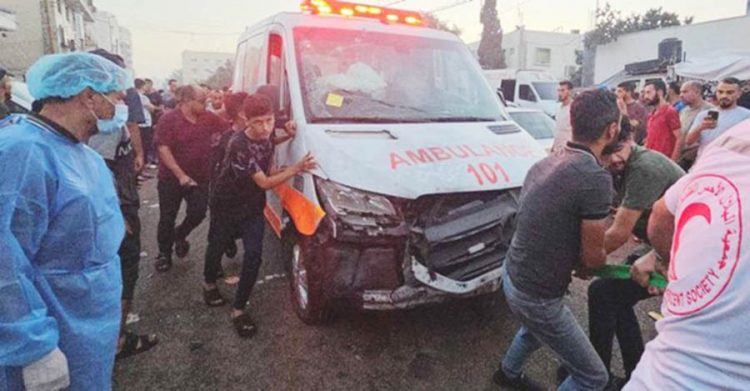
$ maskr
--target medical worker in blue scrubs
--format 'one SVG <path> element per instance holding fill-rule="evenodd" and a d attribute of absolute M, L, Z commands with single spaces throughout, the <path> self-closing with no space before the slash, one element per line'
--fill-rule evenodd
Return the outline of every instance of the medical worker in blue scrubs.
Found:
<path fill-rule="evenodd" d="M 97 132 L 107 132 L 119 129 L 127 119 L 127 107 L 121 102 L 126 89 L 132 85 L 132 80 L 122 69 L 101 57 L 85 53 L 71 53 L 41 57 L 27 72 L 29 92 L 43 107 L 38 115 L 8 117 L 0 123 L 0 390 L 109 390 L 120 324 L 121 274 L 117 251 L 126 232 L 112 176 L 101 157 L 86 145 L 88 138 Z"/>

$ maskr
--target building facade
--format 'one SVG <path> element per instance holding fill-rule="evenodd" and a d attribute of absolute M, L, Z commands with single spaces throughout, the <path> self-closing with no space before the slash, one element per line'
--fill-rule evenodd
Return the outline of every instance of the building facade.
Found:
<path fill-rule="evenodd" d="M 583 45 L 581 33 L 575 31 L 570 33 L 535 31 L 520 27 L 516 30 L 503 35 L 503 54 L 507 68 L 544 71 L 548 72 L 560 80 L 571 78 L 578 68 L 577 61 L 578 57 L 582 55 Z M 469 45 L 475 55 L 479 45 L 479 41 Z"/>
<path fill-rule="evenodd" d="M 750 51 L 750 42 L 747 38 L 747 34 L 750 30 L 750 16 L 745 16 L 718 20 L 633 33 L 621 36 L 616 41 L 596 48 L 593 70 L 593 83 L 601 83 L 616 74 L 624 70 L 626 65 L 659 58 L 658 48 L 660 43 L 666 40 L 680 40 L 683 61 L 692 57 L 702 57 L 711 53 L 719 53 L 723 51 Z"/>
<path fill-rule="evenodd" d="M 43 55 L 48 54 L 91 50 L 99 47 L 121 55 L 132 66 L 132 49 L 130 41 L 130 34 L 119 26 L 113 16 L 99 17 L 92 0 L 2 0 L 2 6 L 15 15 L 17 26 L 15 31 L 5 32 L 0 38 L 0 66 L 17 75 L 24 75 L 29 66 Z M 108 29 L 116 32 L 116 36 L 101 33 Z"/>
<path fill-rule="evenodd" d="M 99 11 L 94 13 L 94 22 L 90 26 L 91 34 L 98 47 L 119 55 L 124 59 L 129 69 L 133 69 L 132 41 L 130 31 L 119 24 L 115 16 L 107 12 Z"/>
<path fill-rule="evenodd" d="M 205 81 L 214 74 L 217 69 L 226 65 L 227 61 L 232 62 L 234 59 L 234 54 L 230 53 L 209 52 L 187 51 L 182 52 L 182 83 L 187 84 L 201 83 Z"/>

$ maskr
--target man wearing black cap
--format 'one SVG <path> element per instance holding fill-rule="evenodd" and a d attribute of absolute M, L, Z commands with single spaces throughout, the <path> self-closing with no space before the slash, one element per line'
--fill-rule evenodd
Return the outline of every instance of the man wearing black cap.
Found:
<path fill-rule="evenodd" d="M 11 75 L 4 69 L 0 68 L 0 119 L 7 117 L 11 112 L 9 107 L 7 106 L 7 102 L 10 101 L 11 93 Z"/>

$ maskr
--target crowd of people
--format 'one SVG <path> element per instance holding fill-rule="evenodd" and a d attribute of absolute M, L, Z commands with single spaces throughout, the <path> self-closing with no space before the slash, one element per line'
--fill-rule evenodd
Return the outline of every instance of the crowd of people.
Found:
<path fill-rule="evenodd" d="M 148 169 L 157 169 L 159 207 L 157 272 L 169 273 L 175 256 L 183 259 L 192 249 L 187 237 L 210 215 L 201 289 L 206 306 L 231 305 L 228 321 L 240 337 L 249 338 L 258 330 L 246 307 L 262 263 L 265 192 L 317 166 L 311 155 L 286 168 L 273 167 L 274 147 L 296 137 L 297 123 L 278 119 L 278 91 L 267 85 L 250 95 L 169 81 L 167 91 L 157 91 L 150 79 L 131 79 L 120 56 L 100 50 L 41 57 L 27 72 L 28 87 L 36 102 L 28 115 L 11 115 L 5 101 L 10 91 L 8 74 L 0 72 L 0 151 L 0 383 L 0 389 L 110 389 L 113 362 L 148 351 L 160 342 L 155 334 L 138 334 L 126 327 L 139 276 L 141 253 L 139 182 L 151 179 Z M 750 321 L 741 284 L 750 277 L 750 268 L 736 266 L 749 258 L 741 220 L 747 217 L 741 201 L 750 184 L 750 110 L 738 106 L 740 81 L 727 77 L 716 86 L 714 104 L 704 101 L 704 85 L 696 81 L 668 85 L 660 80 L 649 81 L 638 95 L 631 83 L 620 84 L 614 92 L 596 88 L 574 95 L 571 82 L 560 82 L 556 140 L 551 154 L 530 169 L 522 189 L 516 231 L 506 258 L 502 289 L 510 308 L 521 325 L 492 379 L 496 384 L 522 389 L 545 389 L 522 371 L 531 353 L 547 345 L 559 358 L 559 390 L 718 388 L 750 386 L 750 345 L 727 337 Z M 638 244 L 622 262 L 631 268 L 631 280 L 596 279 L 588 285 L 588 337 L 564 301 L 573 277 L 587 279 L 633 237 Z M 641 300 L 664 294 L 658 338 L 645 346 L 634 307 Z M 224 276 L 221 259 L 237 255 L 237 239 L 243 242 L 240 276 Z M 614 377 L 611 366 L 615 336 L 619 342 L 625 378 Z M 221 278 L 237 286 L 232 300 L 225 299 L 216 283 Z M 652 272 L 668 276 L 670 284 L 665 290 L 651 285 Z M 178 212 L 184 202 L 186 214 L 178 224 Z M 702 218 L 707 224 L 696 226 L 695 218 Z"/>
<path fill-rule="evenodd" d="M 741 216 L 742 184 L 750 180 L 750 110 L 737 105 L 741 95 L 740 81 L 733 77 L 719 81 L 712 104 L 703 100 L 704 85 L 697 81 L 665 84 L 661 79 L 648 82 L 638 97 L 632 83 L 621 83 L 614 93 L 605 89 L 584 91 L 574 99 L 570 82 L 561 82 L 558 90 L 560 106 L 557 116 L 557 135 L 551 156 L 532 167 L 523 186 L 517 231 L 508 254 L 503 289 L 510 308 L 523 323 L 493 378 L 496 383 L 521 389 L 545 389 L 522 372 L 523 364 L 534 351 L 545 345 L 554 350 L 562 365 L 558 371 L 559 390 L 676 389 L 743 389 L 750 385 L 748 346 L 725 337 L 739 330 L 744 315 L 731 317 L 723 311 L 738 311 L 743 278 L 719 273 L 710 266 L 718 257 L 720 270 L 747 257 L 747 248 L 741 248 L 742 228 L 735 223 Z M 563 300 L 574 274 L 584 279 L 607 262 L 607 256 L 620 248 L 632 238 L 639 244 L 622 263 L 631 266 L 631 280 L 595 279 L 588 287 L 588 338 Z M 633 306 L 642 300 L 666 293 L 650 285 L 650 274 L 657 272 L 669 277 L 670 284 L 662 308 L 666 318 L 656 326 L 660 334 L 646 349 Z M 618 378 L 610 372 L 614 338 L 619 342 L 625 377 Z M 723 340 L 710 320 L 720 320 L 722 313 L 731 319 Z M 695 216 L 704 216 L 709 227 L 686 229 L 686 224 Z M 692 308 L 692 312 L 680 312 L 682 307 Z"/>
<path fill-rule="evenodd" d="M 209 307 L 226 304 L 215 283 L 222 274 L 221 257 L 237 253 L 236 238 L 243 241 L 244 255 L 229 319 L 240 337 L 251 337 L 257 328 L 245 309 L 261 264 L 264 222 L 262 215 L 266 191 L 317 165 L 309 154 L 297 164 L 278 170 L 271 167 L 274 146 L 295 137 L 296 123 L 283 124 L 285 135 L 277 136 L 272 86 L 264 86 L 256 94 L 231 93 L 190 85 L 180 86 L 172 79 L 166 92 L 154 91 L 152 80 L 130 78 L 121 57 L 99 49 L 92 52 L 44 56 L 27 71 L 28 88 L 35 99 L 33 110 L 25 115 L 4 115 L 0 127 L 0 232 L 0 365 L 0 389 L 54 390 L 58 389 L 93 390 L 110 389 L 113 362 L 148 351 L 159 343 L 155 334 L 137 334 L 126 327 L 139 275 L 141 251 L 139 181 L 149 179 L 144 168 L 158 166 L 159 214 L 157 272 L 170 271 L 173 253 L 182 258 L 191 250 L 186 238 L 203 221 L 211 204 L 211 218 L 205 262 L 204 298 Z M 183 200 L 187 205 L 185 218 L 177 225 L 177 215 Z M 5 89 L 6 74 L 0 80 Z"/>

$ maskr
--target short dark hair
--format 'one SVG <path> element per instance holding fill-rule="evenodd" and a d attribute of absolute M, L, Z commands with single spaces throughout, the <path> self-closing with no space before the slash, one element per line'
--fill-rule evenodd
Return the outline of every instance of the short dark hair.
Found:
<path fill-rule="evenodd" d="M 145 78 L 144 80 L 146 84 L 153 84 L 153 81 L 149 78 Z"/>
<path fill-rule="evenodd" d="M 559 82 L 559 86 L 564 86 L 568 88 L 569 90 L 573 90 L 574 88 L 573 83 L 570 81 L 568 80 L 564 80 Z"/>
<path fill-rule="evenodd" d="M 620 131 L 617 137 L 603 149 L 602 154 L 604 156 L 608 156 L 614 153 L 619 152 L 622 148 L 621 144 L 627 141 L 631 138 L 632 130 L 629 117 L 623 115 L 620 125 Z"/>
<path fill-rule="evenodd" d="M 633 93 L 635 92 L 635 83 L 629 81 L 625 81 L 618 84 L 617 87 L 622 89 L 632 94 Z"/>
<path fill-rule="evenodd" d="M 670 90 L 679 94 L 681 89 L 681 85 L 678 82 L 674 81 L 669 83 L 669 88 Z"/>
<path fill-rule="evenodd" d="M 235 119 L 239 113 L 243 110 L 244 101 L 248 96 L 248 94 L 244 92 L 232 94 L 226 96 L 224 102 L 226 112 L 230 119 Z"/>
<path fill-rule="evenodd" d="M 656 80 L 651 80 L 646 83 L 645 86 L 652 85 L 657 92 L 660 90 L 666 95 L 667 91 L 667 87 L 665 83 L 660 79 L 654 79 Z"/>
<path fill-rule="evenodd" d="M 146 82 L 143 79 L 137 78 L 134 81 L 134 85 L 136 89 L 140 89 L 145 86 Z"/>
<path fill-rule="evenodd" d="M 168 82 L 168 84 L 177 83 L 177 80 L 175 79 L 169 79 Z"/>
<path fill-rule="evenodd" d="M 247 118 L 250 119 L 271 114 L 272 116 L 274 113 L 274 111 L 270 101 L 267 96 L 257 93 L 250 95 L 244 100 L 243 106 L 243 110 Z"/>
<path fill-rule="evenodd" d="M 741 83 L 742 82 L 738 79 L 734 77 L 729 77 L 722 80 L 721 79 L 721 83 L 734 85 L 738 85 L 738 87 Z"/>
<path fill-rule="evenodd" d="M 599 139 L 605 132 L 608 127 L 619 120 L 620 114 L 617 104 L 617 99 L 615 94 L 608 90 L 592 89 L 580 93 L 574 100 L 570 110 L 573 140 L 586 143 L 592 143 Z"/>

